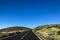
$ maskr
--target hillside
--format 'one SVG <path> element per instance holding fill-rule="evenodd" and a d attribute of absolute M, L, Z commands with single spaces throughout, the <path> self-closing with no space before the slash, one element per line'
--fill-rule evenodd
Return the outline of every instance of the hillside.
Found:
<path fill-rule="evenodd" d="M 32 30 L 37 34 L 39 34 L 37 35 L 43 38 L 46 40 L 60 40 L 60 24 L 53 24 L 49 25 L 46 25 L 38 26 Z M 2 29 L 0 29 L 0 38 L 3 37 L 13 34 L 15 34 L 19 32 L 22 32 L 30 30 L 30 28 L 23 27 L 19 26 L 15 26 L 11 27 Z"/>
<path fill-rule="evenodd" d="M 12 26 L 14 27 L 5 28 L 0 30 L 0 32 L 4 32 L 3 31 L 5 32 L 17 30 L 25 30 L 29 29 L 29 28 L 18 26 Z"/>
<path fill-rule="evenodd" d="M 11 27 L 2 29 L 0 29 L 0 37 L 4 36 L 8 36 L 8 35 L 17 33 L 18 32 L 22 32 L 30 30 L 30 28 L 23 27 L 19 26 L 15 26 Z"/>
<path fill-rule="evenodd" d="M 35 28 L 34 29 L 34 30 L 38 35 L 43 37 L 47 40 L 60 40 L 60 24 L 50 24 L 52 25 L 47 25 L 39 26 Z"/>

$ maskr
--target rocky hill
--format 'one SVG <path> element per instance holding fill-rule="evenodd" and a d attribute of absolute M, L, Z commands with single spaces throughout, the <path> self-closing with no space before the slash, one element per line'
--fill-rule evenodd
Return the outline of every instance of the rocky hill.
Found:
<path fill-rule="evenodd" d="M 60 40 L 60 24 L 50 24 L 52 25 L 47 25 L 37 26 L 37 27 L 32 30 L 41 37 L 42 37 L 47 40 Z M 22 32 L 30 30 L 30 28 L 23 27 L 19 26 L 15 26 L 11 27 L 2 29 L 0 29 L 0 38 L 3 37 L 13 34 L 15 34 L 19 32 Z"/>
<path fill-rule="evenodd" d="M 14 27 L 3 28 L 5 29 L 0 29 L 0 37 L 4 36 L 8 36 L 8 35 L 17 33 L 18 32 L 22 32 L 30 30 L 30 28 L 23 27 L 19 26 L 12 26 Z"/>
<path fill-rule="evenodd" d="M 60 40 L 60 24 L 52 24 L 50 25 L 45 25 L 39 26 L 35 28 L 34 29 L 34 30 L 38 35 L 43 37 L 47 40 Z"/>

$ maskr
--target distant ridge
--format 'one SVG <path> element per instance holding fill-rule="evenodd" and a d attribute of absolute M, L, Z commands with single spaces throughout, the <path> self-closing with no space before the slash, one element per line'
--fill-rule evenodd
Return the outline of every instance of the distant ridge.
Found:
<path fill-rule="evenodd" d="M 0 32 L 4 31 L 5 32 L 17 30 L 27 30 L 31 29 L 26 27 L 20 26 L 11 26 L 13 27 L 3 28 L 5 29 L 0 29 Z"/>

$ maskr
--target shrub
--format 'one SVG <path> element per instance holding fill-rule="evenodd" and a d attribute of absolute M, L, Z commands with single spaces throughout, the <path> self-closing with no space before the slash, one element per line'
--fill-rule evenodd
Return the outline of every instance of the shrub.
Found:
<path fill-rule="evenodd" d="M 60 35 L 60 31 L 58 31 L 57 34 Z"/>

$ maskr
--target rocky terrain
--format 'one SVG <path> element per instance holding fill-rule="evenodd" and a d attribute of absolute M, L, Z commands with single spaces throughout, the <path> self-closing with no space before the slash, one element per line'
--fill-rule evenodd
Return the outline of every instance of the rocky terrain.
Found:
<path fill-rule="evenodd" d="M 36 35 L 37 33 L 39 37 L 41 37 L 46 40 L 60 40 L 60 24 L 52 24 L 51 25 L 47 25 L 37 26 L 36 28 L 32 29 Z M 3 28 L 5 29 L 0 29 L 0 38 L 7 37 L 5 36 L 13 35 L 20 32 L 24 32 L 30 30 L 30 28 L 23 27 L 19 26 L 13 26 L 15 27 Z"/>
<path fill-rule="evenodd" d="M 34 30 L 37 34 L 42 36 L 43 37 L 47 40 L 60 40 L 60 24 L 50 24 L 52 25 L 47 25 L 39 26 L 35 28 L 34 29 Z"/>
<path fill-rule="evenodd" d="M 0 29 L 0 38 L 7 37 L 5 36 L 13 35 L 19 32 L 23 32 L 29 30 L 30 28 L 23 27 L 19 26 L 12 26 L 14 27 L 4 28 L 5 29 Z"/>

